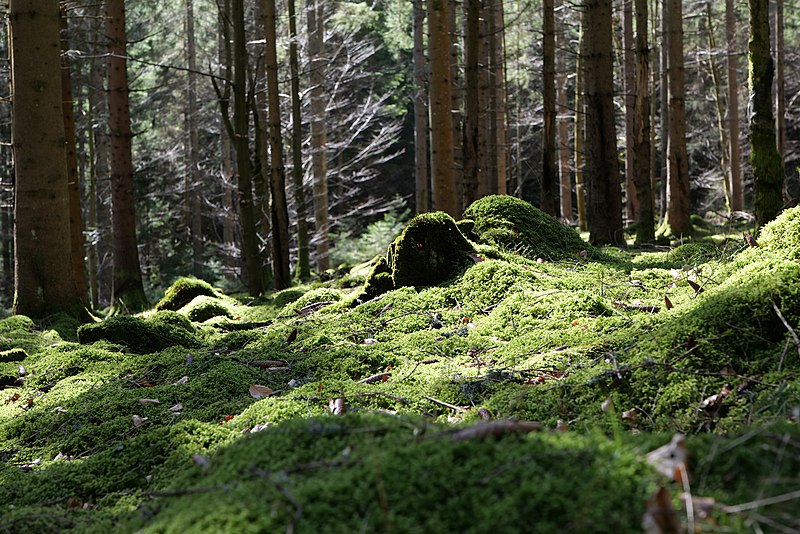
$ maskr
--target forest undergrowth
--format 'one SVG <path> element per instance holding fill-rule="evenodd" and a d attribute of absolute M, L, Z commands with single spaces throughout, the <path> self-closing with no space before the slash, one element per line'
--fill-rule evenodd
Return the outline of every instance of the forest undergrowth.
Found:
<path fill-rule="evenodd" d="M 178 279 L 152 311 L 81 326 L 62 315 L 38 325 L 22 315 L 0 320 L 0 532 L 418 532 L 723 532 L 800 531 L 800 338 L 800 207 L 789 210 L 748 240 L 744 228 L 703 223 L 693 240 L 668 246 L 619 249 L 590 247 L 576 232 L 512 197 L 488 197 L 471 206 L 462 222 L 437 213 L 415 217 L 383 256 L 352 268 L 345 276 L 295 287 L 256 299 L 224 294 L 202 280 Z"/>

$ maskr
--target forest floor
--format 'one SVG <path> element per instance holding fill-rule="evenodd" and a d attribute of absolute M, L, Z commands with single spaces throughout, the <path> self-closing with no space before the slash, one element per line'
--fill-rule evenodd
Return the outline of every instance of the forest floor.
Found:
<path fill-rule="evenodd" d="M 800 208 L 789 210 L 759 233 L 757 246 L 748 246 L 741 229 L 699 224 L 695 241 L 669 247 L 593 249 L 572 231 L 515 205 L 505 218 L 490 206 L 458 224 L 458 252 L 439 283 L 399 284 L 408 254 L 435 259 L 432 265 L 409 263 L 423 277 L 442 265 L 434 242 L 409 225 L 386 258 L 355 267 L 346 274 L 253 299 L 227 295 L 199 280 L 180 279 L 151 311 L 82 326 L 62 315 L 38 324 L 21 315 L 0 320 L 0 532 L 558 532 L 797 532 L 800 528 Z M 450 222 L 428 217 L 451 233 Z"/>

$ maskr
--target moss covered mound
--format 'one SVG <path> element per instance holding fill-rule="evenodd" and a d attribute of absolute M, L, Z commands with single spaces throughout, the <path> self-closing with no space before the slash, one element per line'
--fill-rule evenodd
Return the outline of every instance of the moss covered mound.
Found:
<path fill-rule="evenodd" d="M 800 206 L 796 206 L 785 210 L 774 220 L 763 227 L 758 237 L 758 242 L 761 246 L 772 252 L 780 253 L 782 257 L 795 260 L 800 259 Z"/>
<path fill-rule="evenodd" d="M 474 249 L 457 227 L 453 218 L 442 212 L 420 214 L 412 219 L 400 235 L 390 246 L 387 258 L 388 265 L 392 272 L 392 279 L 395 287 L 435 285 L 451 278 L 472 262 L 468 256 Z"/>
<path fill-rule="evenodd" d="M 156 303 L 155 310 L 171 310 L 176 311 L 188 304 L 195 298 L 199 296 L 206 296 L 215 297 L 219 296 L 211 285 L 204 281 L 194 278 L 180 278 L 169 287 L 165 293 L 164 297 Z"/>
<path fill-rule="evenodd" d="M 549 215 L 518 198 L 504 195 L 495 195 L 482 198 L 474 202 L 465 212 L 465 218 L 474 221 L 472 230 L 482 241 L 522 255 L 530 259 L 540 258 L 554 260 L 573 257 L 581 251 L 592 252 L 590 245 L 583 241 L 575 230 L 559 222 Z"/>
<path fill-rule="evenodd" d="M 78 329 L 78 339 L 80 343 L 85 344 L 103 340 L 124 345 L 134 352 L 141 353 L 157 352 L 172 346 L 195 347 L 200 345 L 201 341 L 190 321 L 185 317 L 173 311 L 160 311 L 147 318 L 135 316 L 121 316 L 113 317 L 102 322 L 84 325 Z"/>
<path fill-rule="evenodd" d="M 224 317 L 231 320 L 234 316 L 230 308 L 223 302 L 219 299 L 202 295 L 193 299 L 186 307 L 185 313 L 190 320 L 196 322 L 202 322 L 217 317 Z"/>
<path fill-rule="evenodd" d="M 372 268 L 368 274 L 362 290 L 356 298 L 356 302 L 365 302 L 394 289 L 394 283 L 391 270 L 385 257 L 380 256 L 376 259 Z"/>

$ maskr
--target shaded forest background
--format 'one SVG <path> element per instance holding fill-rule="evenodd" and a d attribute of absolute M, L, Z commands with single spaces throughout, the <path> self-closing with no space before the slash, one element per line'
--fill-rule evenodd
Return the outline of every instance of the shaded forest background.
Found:
<path fill-rule="evenodd" d="M 300 219 L 311 227 L 311 267 L 316 273 L 365 260 L 377 254 L 410 214 L 420 210 L 415 174 L 414 99 L 421 86 L 414 72 L 414 4 L 407 0 L 299 0 L 295 40 L 290 37 L 288 2 L 277 1 L 277 53 L 283 146 L 291 239 L 289 247 L 293 272 L 298 260 L 297 226 Z M 238 218 L 236 158 L 222 116 L 230 100 L 231 72 L 237 51 L 231 49 L 230 2 L 199 0 L 168 2 L 127 1 L 127 57 L 133 137 L 134 186 L 139 255 L 147 294 L 157 295 L 179 275 L 192 273 L 232 291 L 243 290 L 241 235 Z M 100 309 L 111 304 L 111 198 L 107 156 L 106 46 L 102 6 L 93 2 L 61 2 L 66 24 L 62 54 L 72 89 L 78 177 L 81 189 L 85 261 L 94 307 Z M 732 213 L 724 185 L 727 167 L 723 119 L 728 116 L 724 2 L 686 1 L 683 6 L 687 145 L 692 213 L 706 218 L 745 217 L 745 213 Z M 544 124 L 543 5 L 536 0 L 503 1 L 501 19 L 494 21 L 503 38 L 483 27 L 479 32 L 490 47 L 501 47 L 501 68 L 489 74 L 502 81 L 507 192 L 542 207 Z M 576 166 L 576 132 L 582 132 L 580 107 L 576 108 L 582 9 L 567 3 L 555 5 L 555 72 L 558 88 L 558 173 L 571 184 L 550 212 L 577 226 L 580 189 L 575 187 L 581 168 Z M 243 2 L 246 42 L 247 138 L 255 180 L 253 189 L 259 213 L 259 250 L 267 266 L 270 231 L 265 183 L 267 129 L 264 42 L 257 2 Z M 787 203 L 799 196 L 800 127 L 798 65 L 798 12 L 791 0 L 785 7 L 784 74 L 776 79 L 785 89 L 785 143 L 782 148 Z M 657 213 L 663 218 L 666 211 L 665 62 L 661 3 L 650 1 L 652 159 L 651 173 Z M 2 305 L 9 308 L 13 297 L 13 172 L 9 95 L 0 104 L 0 248 L 2 252 Z M 462 183 L 463 153 L 459 132 L 463 133 L 470 74 L 465 66 L 467 26 L 462 2 L 453 2 L 450 26 L 455 158 L 458 183 Z M 748 162 L 747 3 L 734 1 L 737 29 L 735 47 L 740 114 L 739 138 L 729 141 L 740 146 L 746 210 L 752 209 L 752 171 Z M 613 13 L 615 119 L 623 188 L 626 150 L 623 4 L 616 2 Z M 324 122 L 324 166 L 330 227 L 326 233 L 312 207 L 320 201 L 314 185 L 314 121 Z M 292 116 L 290 43 L 298 45 L 300 114 Z M 295 160 L 291 142 L 298 116 L 302 150 Z M 9 87 L 10 64 L 4 58 L 0 72 L 2 90 Z M 315 49 L 308 28 L 321 28 L 321 48 Z M 0 57 L 8 58 L 7 28 L 3 26 Z M 300 168 L 304 190 L 298 194 L 291 176 Z M 331 241 L 330 261 L 323 260 L 327 234 Z M 297 216 L 301 197 L 309 208 Z"/>

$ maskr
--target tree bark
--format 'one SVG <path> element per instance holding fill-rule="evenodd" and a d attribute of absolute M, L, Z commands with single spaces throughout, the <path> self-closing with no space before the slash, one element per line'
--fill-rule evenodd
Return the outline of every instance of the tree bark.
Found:
<path fill-rule="evenodd" d="M 492 83 L 490 88 L 491 136 L 491 144 L 490 148 L 492 175 L 494 181 L 493 192 L 497 194 L 507 194 L 507 154 L 506 99 L 505 58 L 505 27 L 503 2 L 490 2 L 488 9 L 490 22 L 489 45 Z"/>
<path fill-rule="evenodd" d="M 308 37 L 308 51 L 310 66 L 311 130 L 311 145 L 314 209 L 316 233 L 314 240 L 316 245 L 316 264 L 318 272 L 322 272 L 330 268 L 329 251 L 329 224 L 327 168 L 327 142 L 326 119 L 325 81 L 326 61 L 324 55 L 324 13 L 322 0 L 308 0 L 307 11 Z"/>
<path fill-rule="evenodd" d="M 480 19 L 484 9 L 482 0 L 468 0 L 465 4 L 465 51 L 464 55 L 465 85 L 465 105 L 463 145 L 464 203 L 466 207 L 479 198 L 489 194 L 482 148 L 486 145 L 483 137 L 485 131 L 482 119 L 485 108 L 480 99 L 481 95 L 479 89 L 480 66 L 481 50 L 483 42 L 480 33 Z"/>
<path fill-rule="evenodd" d="M 754 178 L 754 204 L 757 226 L 762 226 L 776 217 L 782 208 L 783 166 L 776 145 L 776 137 L 772 106 L 772 89 L 774 70 L 774 62 L 770 53 L 769 0 L 749 0 L 750 10 L 749 77 L 751 109 L 750 126 L 751 162 Z"/>
<path fill-rule="evenodd" d="M 635 48 L 635 94 L 633 114 L 633 137 L 632 141 L 633 171 L 638 210 L 636 222 L 636 244 L 654 243 L 655 239 L 655 224 L 654 201 L 651 178 L 651 124 L 650 120 L 651 104 L 651 96 L 649 88 L 650 74 L 649 64 L 650 60 L 650 50 L 648 44 L 648 0 L 634 0 L 634 7 L 636 23 Z"/>
<path fill-rule="evenodd" d="M 666 234 L 677 237 L 690 235 L 692 231 L 689 191 L 688 160 L 686 148 L 685 127 L 686 121 L 684 87 L 683 30 L 682 13 L 682 0 L 667 0 L 667 11 L 665 15 L 668 21 L 667 46 L 668 61 L 667 66 L 669 110 L 667 150 L 668 154 L 667 165 L 668 187 L 667 198 L 667 217 L 663 230 Z"/>
<path fill-rule="evenodd" d="M 417 213 L 423 213 L 430 210 L 430 181 L 428 173 L 428 111 L 427 102 L 428 94 L 427 63 L 424 47 L 424 30 L 425 12 L 422 5 L 422 0 L 413 0 L 413 33 L 413 52 L 414 84 L 415 89 L 414 98 L 414 132 L 416 209 Z"/>
<path fill-rule="evenodd" d="M 558 174 L 556 164 L 557 145 L 556 140 L 556 107 L 555 74 L 555 23 L 554 0 L 543 0 L 542 6 L 543 14 L 543 102 L 544 113 L 542 157 L 542 175 L 540 193 L 540 208 L 545 212 L 551 215 L 556 216 L 556 194 L 558 179 Z"/>
<path fill-rule="evenodd" d="M 613 99 L 612 0 L 586 0 L 587 33 L 585 37 L 592 50 L 585 58 L 586 104 L 586 134 L 587 138 L 586 169 L 589 186 L 589 206 L 588 221 L 591 244 L 624 244 L 622 221 L 621 189 L 616 141 Z"/>
<path fill-rule="evenodd" d="M 781 166 L 785 165 L 784 159 L 785 155 L 786 135 L 785 104 L 785 90 L 784 67 L 785 59 L 784 26 L 784 0 L 775 0 L 775 61 L 776 65 L 775 82 L 776 142 L 778 152 L 781 157 Z"/>
<path fill-rule="evenodd" d="M 714 50 L 716 50 L 716 44 L 714 36 L 715 30 L 713 22 L 714 20 L 711 3 L 706 3 L 706 16 L 705 27 L 707 31 L 708 48 L 712 53 L 708 54 L 707 64 L 712 80 L 712 85 L 720 144 L 720 160 L 724 186 L 724 192 L 726 200 L 726 206 L 729 212 L 731 211 L 730 173 L 730 169 L 728 148 L 730 143 L 727 136 L 728 132 L 725 123 L 725 115 L 719 71 L 712 55 Z"/>
<path fill-rule="evenodd" d="M 571 174 L 569 159 L 569 152 L 570 148 L 567 113 L 568 108 L 567 99 L 567 75 L 564 57 L 564 36 L 565 26 L 562 19 L 557 19 L 556 24 L 556 96 L 558 111 L 557 117 L 559 189 L 559 207 L 562 220 L 571 221 L 573 217 Z"/>
<path fill-rule="evenodd" d="M 277 49 L 276 16 L 275 0 L 261 0 L 264 15 L 265 41 L 265 60 L 267 75 L 267 84 L 270 152 L 270 180 L 272 228 L 272 249 L 273 271 L 275 289 L 281 290 L 291 286 L 289 250 L 289 227 L 285 180 L 285 171 L 283 159 L 283 147 L 281 127 L 281 115 L 279 97 Z"/>
<path fill-rule="evenodd" d="M 585 89 L 585 61 L 586 55 L 585 20 L 586 16 L 584 12 L 580 16 L 580 23 L 578 41 L 578 55 L 576 59 L 576 77 L 574 127 L 574 161 L 576 181 L 576 199 L 579 231 L 588 231 L 586 216 L 586 193 L 584 167 L 585 109 L 585 102 L 583 96 Z"/>
<path fill-rule="evenodd" d="M 127 50 L 124 0 L 107 0 L 105 15 L 108 44 L 108 93 L 110 148 L 110 171 L 112 190 L 113 269 L 112 305 L 116 312 L 138 312 L 149 306 L 144 290 L 138 253 L 134 199 L 132 152 L 132 137 L 128 94 L 127 63 Z"/>
<path fill-rule="evenodd" d="M 454 167 L 453 121 L 451 107 L 453 99 L 452 94 L 452 72 L 450 68 L 450 36 L 448 30 L 448 0 L 428 0 L 430 78 L 431 169 L 435 209 L 447 213 L 455 218 L 461 216 Z"/>
<path fill-rule="evenodd" d="M 185 141 L 186 174 L 185 179 L 185 202 L 186 220 L 189 231 L 190 241 L 192 245 L 192 271 L 195 276 L 200 276 L 203 265 L 203 248 L 201 198 L 202 181 L 199 170 L 199 137 L 197 121 L 198 108 L 197 103 L 197 73 L 194 22 L 194 0 L 185 0 L 185 14 L 187 79 L 185 121 L 187 131 Z"/>
<path fill-rule="evenodd" d="M 71 255 L 69 192 L 65 145 L 65 129 L 62 111 L 61 66 L 59 54 L 59 6 L 56 0 L 10 0 L 10 18 L 13 109 L 12 114 L 12 141 L 15 165 L 15 292 L 13 313 L 40 318 L 59 311 L 81 317 L 86 302 L 76 283 Z"/>
<path fill-rule="evenodd" d="M 636 183 L 634 167 L 634 113 L 636 93 L 635 84 L 635 72 L 633 20 L 633 0 L 623 0 L 623 14 L 622 18 L 623 34 L 623 66 L 624 88 L 625 126 L 625 178 L 626 200 L 626 213 L 629 221 L 637 221 L 639 217 L 638 212 L 638 199 L 636 191 Z"/>
<path fill-rule="evenodd" d="M 295 7 L 295 0 L 288 0 L 287 4 L 289 19 L 290 44 L 289 53 L 290 57 L 292 134 L 291 140 L 292 156 L 292 181 L 294 188 L 294 198 L 297 221 L 298 262 L 297 269 L 298 278 L 302 281 L 308 281 L 310 276 L 309 235 L 307 216 L 306 192 L 304 184 L 304 176 L 302 158 L 302 131 L 301 100 L 299 78 L 298 40 Z"/>
<path fill-rule="evenodd" d="M 743 192 L 741 170 L 741 160 L 739 142 L 739 107 L 738 80 L 736 36 L 736 16 L 734 0 L 726 0 L 726 30 L 727 50 L 728 102 L 727 114 L 728 119 L 729 183 L 729 189 L 731 193 L 730 209 L 735 212 L 744 210 Z"/>

